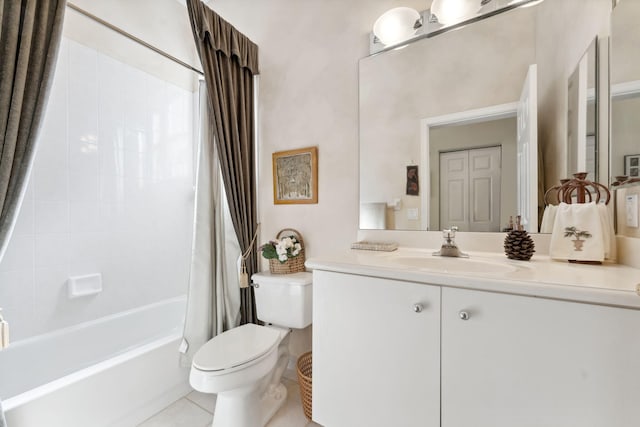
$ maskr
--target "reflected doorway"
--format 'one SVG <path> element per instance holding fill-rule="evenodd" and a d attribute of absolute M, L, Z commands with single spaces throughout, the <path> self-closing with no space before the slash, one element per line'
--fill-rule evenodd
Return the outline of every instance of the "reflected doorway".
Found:
<path fill-rule="evenodd" d="M 441 152 L 439 156 L 440 160 L 440 229 L 456 226 L 460 231 L 483 232 L 500 232 L 500 218 L 502 175 L 502 149 L 500 145 L 492 147 Z M 515 208 L 515 199 L 510 202 Z"/>

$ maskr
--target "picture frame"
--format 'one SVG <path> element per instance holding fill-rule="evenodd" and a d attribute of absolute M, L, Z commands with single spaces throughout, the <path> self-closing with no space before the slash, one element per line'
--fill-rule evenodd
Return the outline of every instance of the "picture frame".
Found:
<path fill-rule="evenodd" d="M 318 170 L 317 147 L 308 147 L 299 149 L 277 152 L 272 153 L 273 188 L 274 200 L 274 204 L 318 204 Z"/>
<path fill-rule="evenodd" d="M 632 155 L 624 155 L 624 175 L 630 178 L 640 178 L 640 154 L 636 154 Z"/>
<path fill-rule="evenodd" d="M 406 176 L 407 180 L 406 189 L 406 195 L 419 196 L 419 182 L 418 165 L 408 165 L 407 168 L 407 172 Z"/>

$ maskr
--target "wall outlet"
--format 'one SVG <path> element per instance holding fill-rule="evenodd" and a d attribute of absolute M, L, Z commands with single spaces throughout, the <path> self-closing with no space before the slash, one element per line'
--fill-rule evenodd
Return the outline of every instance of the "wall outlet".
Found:
<path fill-rule="evenodd" d="M 419 218 L 419 212 L 418 208 L 411 208 L 407 209 L 407 219 L 410 220 L 418 220 Z"/>
<path fill-rule="evenodd" d="M 631 227 L 636 228 L 639 226 L 639 221 L 638 198 L 638 194 L 631 195 L 627 195 L 625 198 L 626 214 L 626 223 L 627 227 Z"/>

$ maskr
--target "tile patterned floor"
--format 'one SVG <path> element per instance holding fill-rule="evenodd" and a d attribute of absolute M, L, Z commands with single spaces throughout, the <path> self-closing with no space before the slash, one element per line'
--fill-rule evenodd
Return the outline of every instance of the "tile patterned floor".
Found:
<path fill-rule="evenodd" d="M 215 395 L 205 394 L 194 391 L 173 403 L 138 426 L 139 427 L 210 427 L 215 406 Z M 283 377 L 283 383 L 286 387 L 288 392 L 287 400 L 267 425 L 267 427 L 321 427 L 320 425 L 307 420 L 302 409 L 298 383 Z"/>

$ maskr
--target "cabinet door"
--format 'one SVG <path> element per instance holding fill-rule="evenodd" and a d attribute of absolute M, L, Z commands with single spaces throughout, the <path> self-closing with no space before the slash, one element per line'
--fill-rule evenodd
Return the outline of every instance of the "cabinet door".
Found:
<path fill-rule="evenodd" d="M 313 298 L 313 420 L 329 427 L 342 427 L 439 426 L 440 361 L 439 357 L 440 313 L 440 289 L 433 286 L 338 273 L 314 271 Z"/>
<path fill-rule="evenodd" d="M 472 426 L 477 427 L 565 427 L 569 426 L 592 427 L 638 427 L 638 404 L 640 397 L 640 311 L 484 292 L 444 288 L 442 294 L 442 427 Z M 468 314 L 468 320 L 461 319 L 461 311 Z"/>

